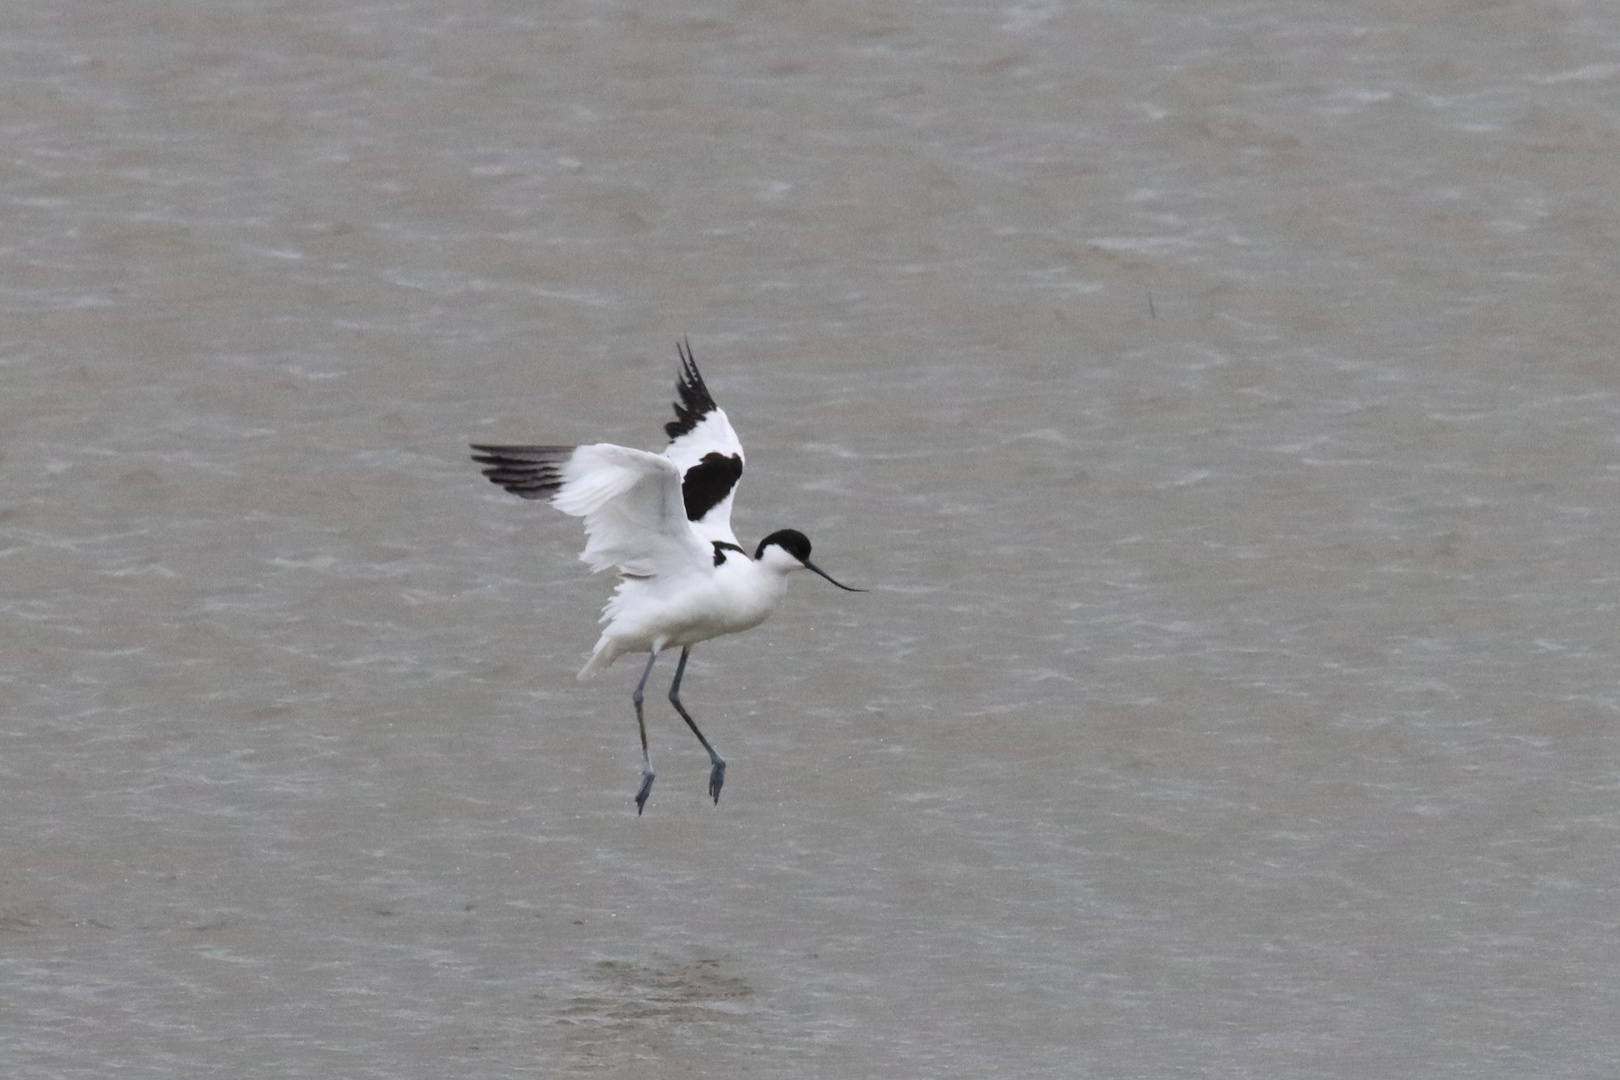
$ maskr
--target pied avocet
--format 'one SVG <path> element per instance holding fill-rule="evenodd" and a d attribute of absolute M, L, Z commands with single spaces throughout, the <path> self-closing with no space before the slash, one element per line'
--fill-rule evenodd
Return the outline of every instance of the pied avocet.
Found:
<path fill-rule="evenodd" d="M 681 362 L 674 421 L 665 424 L 670 443 L 662 455 L 606 443 L 574 446 L 528 445 L 472 445 L 488 479 L 525 499 L 546 499 L 563 512 L 583 518 L 588 541 L 580 557 L 595 571 L 616 568 L 622 579 L 603 611 L 606 627 L 578 678 L 588 679 L 625 653 L 651 653 L 632 696 L 643 750 L 643 778 L 634 800 L 641 814 L 654 781 L 642 708 L 644 689 L 660 651 L 678 645 L 682 650 L 668 696 L 671 703 L 705 748 L 712 763 L 708 792 L 717 804 L 727 766 L 679 700 L 679 690 L 692 645 L 711 638 L 751 629 L 767 619 L 784 592 L 787 574 L 802 567 L 812 570 L 845 591 L 863 591 L 839 583 L 810 561 L 811 545 L 803 533 L 788 528 L 766 535 L 750 558 L 729 525 L 732 503 L 745 461 L 742 445 L 723 410 L 714 403 L 687 344 L 677 346 Z"/>

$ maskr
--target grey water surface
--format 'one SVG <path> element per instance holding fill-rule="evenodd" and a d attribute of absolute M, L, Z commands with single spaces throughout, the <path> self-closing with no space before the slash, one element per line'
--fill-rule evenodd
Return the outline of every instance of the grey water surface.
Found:
<path fill-rule="evenodd" d="M 986 1077 L 1613 1077 L 1620 1066 L 1620 357 L 1620 9 L 1606 0 L 853 2 L 19 0 L 0 9 L 0 1066 L 5 1078 Z M 578 563 L 579 523 L 486 484 L 465 454 L 470 440 L 661 442 L 683 335 L 750 450 L 735 522 L 745 543 L 792 525 L 855 596 L 803 574 L 763 628 L 697 647 L 682 695 L 731 765 L 718 808 L 704 797 L 709 762 L 663 699 L 666 660 L 648 698 L 658 785 L 638 819 L 633 657 L 593 684 L 575 682 L 611 583 Z"/>

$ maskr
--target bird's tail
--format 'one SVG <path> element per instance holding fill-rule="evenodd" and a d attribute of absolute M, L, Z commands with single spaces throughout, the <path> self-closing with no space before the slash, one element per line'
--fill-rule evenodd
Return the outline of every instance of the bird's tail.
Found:
<path fill-rule="evenodd" d="M 612 664 L 623 651 L 617 648 L 614 640 L 604 635 L 597 643 L 590 658 L 577 675 L 577 680 L 586 681 L 595 677 L 598 673 Z"/>

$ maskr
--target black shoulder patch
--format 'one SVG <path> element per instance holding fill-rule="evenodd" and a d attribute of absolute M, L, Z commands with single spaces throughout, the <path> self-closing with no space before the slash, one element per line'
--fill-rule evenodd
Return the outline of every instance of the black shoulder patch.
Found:
<path fill-rule="evenodd" d="M 713 558 L 715 567 L 726 563 L 726 550 L 742 552 L 746 558 L 746 550 L 737 545 L 724 541 L 712 541 L 714 552 Z"/>
<path fill-rule="evenodd" d="M 733 490 L 743 471 L 743 462 L 738 455 L 724 455 L 712 450 L 697 464 L 687 470 L 683 478 L 682 493 L 688 521 L 698 521 Z"/>
<path fill-rule="evenodd" d="M 666 423 L 665 430 L 668 437 L 674 440 L 690 432 L 706 414 L 717 408 L 697 368 L 688 342 L 677 343 L 677 350 L 682 362 L 681 374 L 676 385 L 679 400 L 673 404 L 677 420 Z"/>

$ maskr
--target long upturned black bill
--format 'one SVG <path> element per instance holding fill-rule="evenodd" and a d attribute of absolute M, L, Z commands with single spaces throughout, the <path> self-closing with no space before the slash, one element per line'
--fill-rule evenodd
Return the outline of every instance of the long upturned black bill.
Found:
<path fill-rule="evenodd" d="M 867 590 L 847 586 L 837 581 L 807 559 L 802 560 L 803 565 L 841 589 L 848 591 L 863 592 Z"/>

